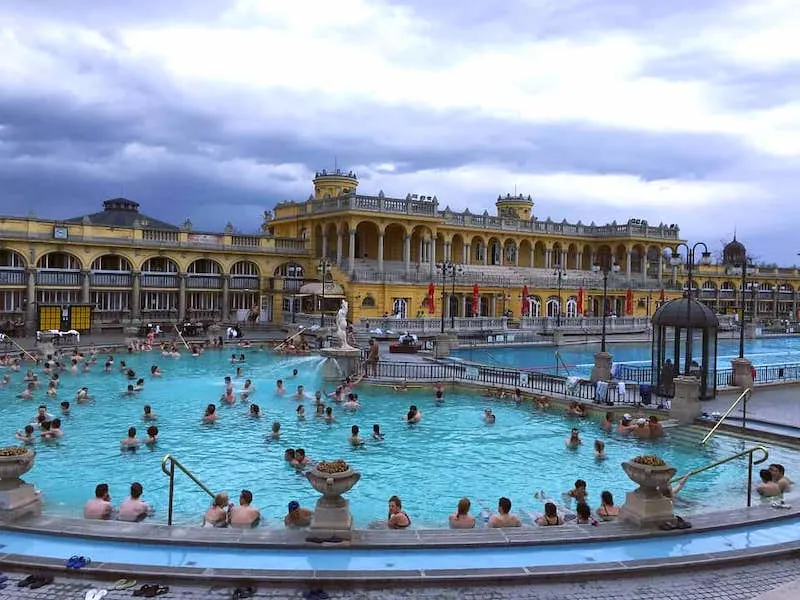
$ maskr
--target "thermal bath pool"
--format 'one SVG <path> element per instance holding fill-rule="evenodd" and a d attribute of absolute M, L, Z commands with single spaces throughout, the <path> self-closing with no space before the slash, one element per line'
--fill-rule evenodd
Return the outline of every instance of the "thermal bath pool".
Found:
<path fill-rule="evenodd" d="M 319 357 L 282 357 L 246 349 L 247 362 L 241 365 L 258 390 L 251 399 L 260 405 L 265 416 L 257 420 L 247 417 L 247 405 L 219 406 L 220 420 L 216 425 L 200 424 L 205 405 L 219 401 L 225 375 L 234 375 L 236 365 L 229 364 L 230 353 L 211 351 L 199 358 L 166 359 L 157 354 L 117 355 L 146 380 L 144 390 L 132 398 L 121 396 L 128 382 L 120 372 L 102 373 L 103 356 L 87 375 L 63 373 L 58 398 L 47 398 L 41 388 L 31 401 L 18 399 L 25 370 L 12 374 L 12 385 L 0 390 L 4 413 L 0 433 L 5 444 L 15 444 L 14 432 L 30 422 L 41 402 L 57 415 L 59 400 L 72 401 L 72 414 L 63 418 L 65 436 L 57 442 L 36 442 L 36 466 L 23 477 L 43 491 L 46 513 L 77 517 L 98 482 L 108 482 L 115 506 L 126 497 L 132 480 L 144 484 L 144 498 L 156 506 L 155 520 L 165 521 L 168 480 L 160 469 L 161 459 L 170 452 L 213 490 L 227 490 L 235 502 L 241 488 L 251 489 L 267 525 L 280 525 L 290 499 L 312 508 L 318 496 L 304 478 L 282 460 L 285 447 L 303 447 L 312 459 L 346 458 L 363 476 L 349 496 L 357 527 L 385 517 L 387 498 L 399 494 L 416 527 L 441 527 L 461 496 L 472 497 L 474 513 L 483 504 L 493 509 L 500 494 L 511 498 L 514 511 L 527 515 L 541 510 L 541 502 L 532 497 L 540 489 L 556 499 L 580 477 L 588 482 L 590 506 L 597 507 L 601 490 L 611 490 L 620 505 L 633 485 L 622 472 L 619 462 L 641 453 L 658 453 L 683 473 L 744 449 L 744 441 L 719 435 L 703 448 L 681 431 L 660 441 L 641 441 L 604 434 L 595 420 L 574 421 L 555 411 L 543 413 L 525 405 L 486 399 L 466 389 L 447 389 L 444 406 L 436 406 L 429 388 L 399 393 L 387 387 L 358 386 L 362 409 L 349 415 L 333 404 L 337 422 L 329 425 L 313 417 L 312 400 L 304 401 L 309 417 L 299 422 L 294 414 L 298 401 L 274 393 L 276 379 L 284 379 L 290 391 L 302 383 L 310 393 L 321 387 Z M 745 505 L 744 459 L 692 478 L 683 493 L 685 512 Z M 179 473 L 176 480 L 176 523 L 198 524 L 210 498 Z M 146 425 L 141 418 L 143 404 L 150 404 L 158 415 L 159 441 L 155 448 L 122 453 L 118 444 L 132 425 L 143 438 Z M 797 451 L 770 447 L 770 463 L 799 464 Z M 573 424 L 579 427 L 585 444 L 577 451 L 567 451 L 563 442 Z M 422 424 L 410 427 L 401 419 L 412 402 L 424 412 Z M 352 424 L 359 424 L 367 443 L 363 448 L 353 449 L 347 440 Z M 86 384 L 96 401 L 76 406 L 75 391 Z M 595 462 L 592 441 L 605 439 L 608 460 Z M 281 421 L 281 441 L 270 443 L 264 441 L 273 421 Z M 479 418 L 487 405 L 497 413 L 497 424 L 488 427 Z M 373 423 L 379 423 L 387 438 L 381 443 L 368 439 Z M 148 374 L 153 363 L 163 368 L 163 378 L 151 378 Z"/>

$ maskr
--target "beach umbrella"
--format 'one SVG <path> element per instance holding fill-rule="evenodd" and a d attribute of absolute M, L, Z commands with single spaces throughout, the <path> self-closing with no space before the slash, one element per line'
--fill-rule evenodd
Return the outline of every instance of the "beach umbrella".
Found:
<path fill-rule="evenodd" d="M 428 301 L 428 310 L 429 314 L 433 314 L 435 310 L 435 287 L 433 282 L 430 282 L 428 288 L 428 293 L 427 297 Z"/>
<path fill-rule="evenodd" d="M 473 284 L 472 297 L 472 308 L 473 316 L 479 316 L 479 287 L 477 283 Z"/>
<path fill-rule="evenodd" d="M 628 288 L 626 294 L 626 298 L 625 311 L 627 315 L 631 315 L 633 312 L 633 293 L 631 288 Z"/>
<path fill-rule="evenodd" d="M 581 285 L 578 290 L 577 303 L 577 315 L 582 316 L 584 312 L 584 307 L 583 309 L 584 301 L 584 290 Z"/>
<path fill-rule="evenodd" d="M 522 289 L 522 293 L 521 314 L 523 316 L 527 316 L 529 312 L 529 297 L 528 299 L 529 293 L 528 286 L 524 285 Z"/>

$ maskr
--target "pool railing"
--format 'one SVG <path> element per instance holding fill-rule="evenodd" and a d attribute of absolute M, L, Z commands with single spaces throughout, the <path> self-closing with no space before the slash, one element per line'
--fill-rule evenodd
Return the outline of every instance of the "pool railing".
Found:
<path fill-rule="evenodd" d="M 209 495 L 213 501 L 215 494 L 181 463 L 171 455 L 167 453 L 161 461 L 161 469 L 169 478 L 168 520 L 168 525 L 171 526 L 173 519 L 174 497 L 174 489 L 175 469 L 176 467 L 189 477 L 190 480 L 195 483 L 198 487 Z"/>
<path fill-rule="evenodd" d="M 777 382 L 800 381 L 800 363 L 792 363 L 789 364 L 754 365 L 756 375 L 754 381 L 758 383 L 772 383 Z M 652 370 L 650 366 L 625 365 L 620 363 L 614 366 L 618 379 L 640 383 L 652 383 Z M 717 387 L 727 387 L 734 386 L 733 373 L 733 368 L 716 369 L 716 379 Z"/>

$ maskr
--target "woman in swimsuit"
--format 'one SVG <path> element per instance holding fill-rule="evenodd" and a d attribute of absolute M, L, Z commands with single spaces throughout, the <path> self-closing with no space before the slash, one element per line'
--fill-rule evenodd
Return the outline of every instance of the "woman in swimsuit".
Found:
<path fill-rule="evenodd" d="M 557 508 L 555 504 L 551 502 L 547 502 L 544 507 L 544 514 L 536 519 L 536 524 L 540 526 L 550 526 L 563 525 L 564 521 L 557 513 Z"/>
<path fill-rule="evenodd" d="M 403 529 L 408 528 L 411 524 L 411 520 L 405 511 L 402 510 L 402 501 L 398 496 L 394 495 L 389 499 L 388 508 L 389 515 L 388 513 L 387 525 L 389 529 Z"/>

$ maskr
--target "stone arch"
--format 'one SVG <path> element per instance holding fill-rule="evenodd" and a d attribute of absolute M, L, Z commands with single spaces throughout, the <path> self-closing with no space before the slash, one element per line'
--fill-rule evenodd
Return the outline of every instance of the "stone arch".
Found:
<path fill-rule="evenodd" d="M 531 241 L 527 239 L 523 239 L 520 243 L 518 248 L 519 260 L 519 266 L 524 267 L 533 267 L 533 264 L 531 262 L 531 252 L 533 247 Z"/>
<path fill-rule="evenodd" d="M 534 243 L 534 268 L 546 268 L 546 248 L 544 242 L 539 240 Z"/>
<path fill-rule="evenodd" d="M 358 259 L 377 260 L 378 256 L 378 240 L 381 229 L 379 225 L 373 221 L 369 220 L 362 220 L 355 225 L 355 249 L 356 247 L 355 257 Z"/>
<path fill-rule="evenodd" d="M 229 273 L 235 276 L 251 276 L 260 277 L 261 270 L 256 262 L 248 260 L 241 260 L 234 263 L 231 266 Z"/>
<path fill-rule="evenodd" d="M 384 261 L 391 261 L 404 262 L 404 241 L 407 234 L 406 228 L 402 223 L 392 222 L 385 227 L 384 238 Z"/>
<path fill-rule="evenodd" d="M 323 225 L 323 235 L 327 236 L 326 258 L 330 260 L 336 260 L 338 228 L 336 223 L 331 222 Z"/>
<path fill-rule="evenodd" d="M 503 246 L 500 240 L 494 236 L 490 236 L 487 245 L 487 264 L 499 266 L 503 264 Z"/>
<path fill-rule="evenodd" d="M 601 267 L 606 267 L 612 264 L 618 264 L 615 256 L 612 252 L 611 247 L 607 244 L 603 244 L 598 247 L 596 254 L 596 263 Z"/>
<path fill-rule="evenodd" d="M 582 251 L 581 263 L 579 267 L 582 270 L 586 271 L 590 271 L 592 267 L 592 258 L 594 251 L 593 247 L 588 244 L 584 244 Z"/>
<path fill-rule="evenodd" d="M 614 250 L 614 259 L 616 264 L 620 265 L 620 271 L 625 272 L 627 265 L 627 256 L 628 250 L 625 244 L 618 244 Z"/>
<path fill-rule="evenodd" d="M 735 283 L 729 280 L 727 280 L 722 282 L 720 286 L 720 291 L 736 291 L 737 289 Z"/>
<path fill-rule="evenodd" d="M 716 291 L 717 289 L 717 285 L 714 281 L 710 280 L 707 280 L 702 283 L 701 288 L 704 291 Z"/>
<path fill-rule="evenodd" d="M 503 259 L 506 264 L 510 265 L 514 265 L 518 264 L 519 256 L 519 249 L 517 241 L 513 238 L 506 238 L 503 243 Z"/>
<path fill-rule="evenodd" d="M 98 256 L 91 261 L 89 269 L 92 271 L 132 272 L 132 261 L 123 255 L 106 253 Z"/>
<path fill-rule="evenodd" d="M 411 258 L 411 263 L 416 263 L 429 262 L 429 259 L 425 260 L 424 254 L 426 251 L 423 245 L 433 239 L 433 231 L 426 225 L 415 225 L 411 232 L 410 250 Z"/>
<path fill-rule="evenodd" d="M 632 246 L 631 251 L 632 252 L 631 259 L 631 269 L 632 273 L 640 274 L 644 272 L 643 267 L 646 267 L 647 263 L 647 259 L 645 245 L 637 243 Z"/>
<path fill-rule="evenodd" d="M 6 249 L 0 249 L 0 268 L 11 269 L 23 269 L 27 267 L 27 262 L 22 254 L 16 250 L 4 248 Z"/>
<path fill-rule="evenodd" d="M 451 240 L 451 258 L 450 258 L 453 263 L 460 264 L 464 262 L 463 255 L 464 257 L 464 239 L 462 235 L 457 233 L 458 234 L 454 234 Z"/>
<path fill-rule="evenodd" d="M 304 278 L 305 274 L 305 270 L 303 266 L 296 262 L 291 261 L 280 264 L 276 267 L 273 273 L 274 276 L 279 278 L 298 279 Z"/>
<path fill-rule="evenodd" d="M 361 304 L 361 308 L 376 308 L 376 302 L 373 296 L 369 293 L 367 293 L 362 300 Z"/>
<path fill-rule="evenodd" d="M 83 267 L 83 263 L 78 257 L 71 253 L 60 251 L 48 252 L 39 257 L 36 263 L 37 269 L 54 269 L 80 271 Z"/>
<path fill-rule="evenodd" d="M 469 264 L 483 264 L 485 255 L 487 257 L 487 245 L 486 240 L 483 235 L 474 234 L 470 240 L 470 251 Z"/>
<path fill-rule="evenodd" d="M 529 295 L 530 303 L 530 309 L 529 313 L 531 317 L 540 317 L 542 314 L 542 303 L 541 298 L 537 295 Z"/>
<path fill-rule="evenodd" d="M 161 256 L 154 256 L 146 259 L 142 262 L 141 271 L 147 273 L 178 273 L 180 270 L 178 263 L 172 258 Z"/>
<path fill-rule="evenodd" d="M 580 316 L 577 309 L 578 308 L 577 297 L 575 296 L 571 296 L 567 298 L 565 306 L 565 314 L 567 318 Z"/>
<path fill-rule="evenodd" d="M 224 271 L 222 265 L 216 260 L 209 258 L 198 258 L 190 263 L 187 268 L 187 273 L 193 274 L 214 275 L 221 275 Z"/>
<path fill-rule="evenodd" d="M 322 224 L 317 224 L 313 229 L 313 233 L 314 255 L 315 258 L 322 258 L 323 248 L 323 231 L 324 229 Z"/>
<path fill-rule="evenodd" d="M 551 264 L 550 266 L 554 269 L 560 265 L 565 268 L 565 264 L 566 256 L 562 243 L 557 241 L 553 243 L 551 250 Z"/>
<path fill-rule="evenodd" d="M 565 269 L 574 270 L 579 270 L 580 266 L 578 263 L 578 245 L 574 243 L 570 243 L 567 247 L 565 260 L 563 265 Z"/>

